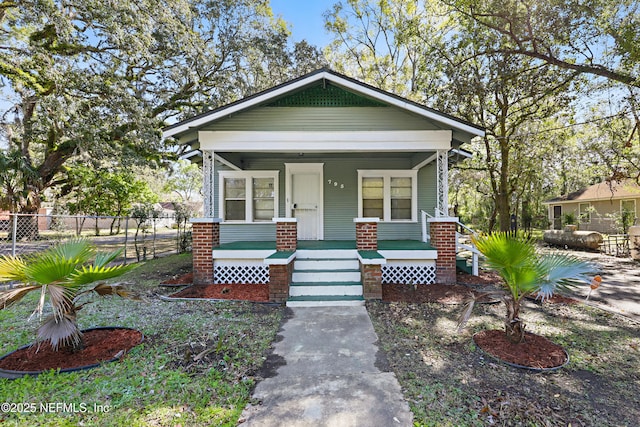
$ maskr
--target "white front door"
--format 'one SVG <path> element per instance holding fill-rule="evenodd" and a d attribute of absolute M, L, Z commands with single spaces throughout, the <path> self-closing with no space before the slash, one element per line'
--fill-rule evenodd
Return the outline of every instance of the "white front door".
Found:
<path fill-rule="evenodd" d="M 322 239 L 323 234 L 322 207 L 323 198 L 322 195 L 322 164 L 287 164 L 287 206 L 291 216 L 297 218 L 298 240 L 315 240 Z"/>

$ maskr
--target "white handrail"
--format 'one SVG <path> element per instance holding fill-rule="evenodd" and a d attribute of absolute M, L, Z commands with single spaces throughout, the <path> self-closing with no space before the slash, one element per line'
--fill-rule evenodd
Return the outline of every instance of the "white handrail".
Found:
<path fill-rule="evenodd" d="M 459 243 L 460 233 L 456 232 L 456 252 L 463 250 L 471 251 L 472 257 L 472 275 L 477 276 L 479 275 L 479 257 L 480 251 L 472 244 L 469 245 L 465 244 Z M 457 224 L 462 229 L 468 232 L 473 235 L 476 235 L 476 232 L 468 227 L 462 224 L 458 220 Z"/>
<path fill-rule="evenodd" d="M 430 236 L 429 229 L 427 221 L 427 217 L 433 217 L 426 212 L 427 211 L 422 210 L 420 211 L 421 215 L 421 220 L 422 242 L 426 243 L 430 241 Z"/>

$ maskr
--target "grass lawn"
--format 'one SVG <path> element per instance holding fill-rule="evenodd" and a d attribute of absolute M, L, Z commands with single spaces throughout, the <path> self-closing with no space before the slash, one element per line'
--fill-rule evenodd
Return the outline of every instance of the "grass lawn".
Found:
<path fill-rule="evenodd" d="M 367 306 L 381 345 L 410 405 L 417 426 L 590 426 L 637 426 L 640 419 L 640 325 L 623 317 L 584 305 L 545 304 L 542 308 L 530 302 L 525 302 L 521 316 L 528 325 L 527 330 L 542 335 L 563 346 L 570 355 L 570 362 L 565 368 L 551 373 L 535 373 L 507 366 L 487 356 L 473 344 L 472 334 L 483 329 L 501 329 L 505 312 L 503 304 L 477 306 L 466 331 L 457 333 L 456 322 L 462 308 L 456 305 L 367 302 Z"/>
<path fill-rule="evenodd" d="M 277 306 L 250 303 L 191 301 L 166 302 L 158 299 L 158 293 L 167 294 L 170 290 L 157 287 L 163 281 L 180 272 L 190 271 L 191 255 L 176 255 L 147 262 L 120 279 L 130 283 L 144 295 L 144 302 L 139 302 L 114 298 L 96 298 L 94 303 L 84 307 L 79 316 L 80 327 L 85 328 L 96 326 L 124 326 L 142 330 L 146 341 L 134 349 L 120 362 L 106 364 L 96 369 L 64 374 L 46 373 L 34 378 L 26 377 L 16 380 L 0 379 L 0 402 L 20 404 L 36 404 L 33 413 L 0 412 L 0 424 L 10 426 L 117 426 L 121 425 L 134 426 L 235 426 L 242 410 L 246 404 L 269 347 L 278 330 L 284 308 Z M 0 310 L 0 356 L 34 340 L 38 319 L 27 320 L 35 305 L 35 294 L 10 309 Z"/>

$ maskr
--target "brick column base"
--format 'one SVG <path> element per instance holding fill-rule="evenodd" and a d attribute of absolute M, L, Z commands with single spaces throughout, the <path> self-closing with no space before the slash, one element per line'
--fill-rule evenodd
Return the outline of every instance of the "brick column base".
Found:
<path fill-rule="evenodd" d="M 272 302 L 277 302 L 279 303 L 286 302 L 289 296 L 289 287 L 292 279 L 293 267 L 293 262 L 286 264 L 273 264 L 269 265 L 269 300 Z"/>
<path fill-rule="evenodd" d="M 431 244 L 437 249 L 436 272 L 436 283 L 441 283 L 454 284 L 456 281 L 456 223 L 459 218 L 432 218 L 428 220 L 430 225 Z"/>
<path fill-rule="evenodd" d="M 297 249 L 297 219 L 293 218 L 273 218 L 273 221 L 276 222 L 276 250 L 279 251 L 295 252 Z"/>
<path fill-rule="evenodd" d="M 354 221 L 356 224 L 356 246 L 357 250 L 378 250 L 378 242 L 377 231 L 379 218 L 355 218 Z"/>
<path fill-rule="evenodd" d="M 366 299 L 382 299 L 382 274 L 381 265 L 377 264 L 361 264 L 360 265 L 363 290 L 363 297 Z"/>
<path fill-rule="evenodd" d="M 190 220 L 193 224 L 192 233 L 193 263 L 193 285 L 204 285 L 213 283 L 213 257 L 212 250 L 220 245 L 219 219 L 211 218 L 199 218 Z"/>

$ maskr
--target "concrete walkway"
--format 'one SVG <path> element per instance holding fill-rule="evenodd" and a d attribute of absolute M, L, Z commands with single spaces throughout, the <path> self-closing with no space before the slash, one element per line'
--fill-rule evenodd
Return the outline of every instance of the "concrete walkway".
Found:
<path fill-rule="evenodd" d="M 348 307 L 292 308 L 292 314 L 282 326 L 281 337 L 265 365 L 273 367 L 273 375 L 260 382 L 254 391 L 253 399 L 259 402 L 254 405 L 248 405 L 240 419 L 242 426 L 262 427 L 277 426 L 296 427 L 300 426 L 373 427 L 411 426 L 413 417 L 405 400 L 395 375 L 386 368 L 386 360 L 377 348 L 377 338 L 365 307 Z"/>

